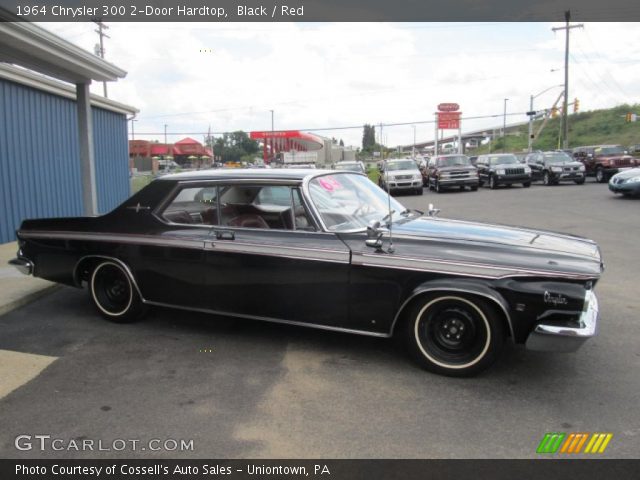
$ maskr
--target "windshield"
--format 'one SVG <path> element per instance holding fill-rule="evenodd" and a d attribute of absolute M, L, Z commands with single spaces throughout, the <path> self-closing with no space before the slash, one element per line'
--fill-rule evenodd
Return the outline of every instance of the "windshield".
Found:
<path fill-rule="evenodd" d="M 339 163 L 335 165 L 335 169 L 340 170 L 346 170 L 351 171 L 362 172 L 364 171 L 362 167 L 359 163 Z"/>
<path fill-rule="evenodd" d="M 571 157 L 563 152 L 554 152 L 550 153 L 544 153 L 544 162 L 548 164 L 560 164 L 569 162 L 573 161 Z"/>
<path fill-rule="evenodd" d="M 371 221 L 381 220 L 389 214 L 389 199 L 385 192 L 363 175 L 345 173 L 325 175 L 312 179 L 309 183 L 310 198 L 321 216 L 323 222 L 329 231 L 338 232 L 365 230 Z M 390 198 L 391 210 L 395 211 L 392 217 L 393 222 L 401 219 L 406 213 L 405 207 L 393 198 Z"/>
<path fill-rule="evenodd" d="M 402 160 L 398 161 L 391 161 L 387 162 L 387 166 L 386 169 L 390 171 L 405 170 L 416 170 L 418 165 L 412 160 Z"/>
<path fill-rule="evenodd" d="M 611 147 L 603 147 L 596 150 L 596 155 L 622 155 L 624 154 L 624 150 L 622 147 L 618 146 L 613 146 Z"/>
<path fill-rule="evenodd" d="M 499 156 L 493 156 L 489 157 L 489 164 L 491 165 L 510 164 L 515 164 L 519 163 L 517 159 L 514 155 L 503 155 Z"/>
<path fill-rule="evenodd" d="M 471 165 L 470 161 L 468 157 L 464 155 L 455 155 L 457 156 L 443 157 L 439 157 L 437 160 L 437 166 L 441 167 L 462 166 L 466 166 Z"/>

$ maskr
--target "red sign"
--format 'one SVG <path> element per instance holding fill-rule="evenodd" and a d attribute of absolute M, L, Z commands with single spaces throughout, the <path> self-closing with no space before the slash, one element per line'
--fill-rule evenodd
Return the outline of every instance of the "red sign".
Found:
<path fill-rule="evenodd" d="M 438 129 L 460 129 L 460 120 L 461 112 L 437 112 L 438 120 Z"/>
<path fill-rule="evenodd" d="M 438 105 L 438 111 L 443 112 L 453 112 L 457 111 L 461 107 L 456 103 L 442 103 Z"/>

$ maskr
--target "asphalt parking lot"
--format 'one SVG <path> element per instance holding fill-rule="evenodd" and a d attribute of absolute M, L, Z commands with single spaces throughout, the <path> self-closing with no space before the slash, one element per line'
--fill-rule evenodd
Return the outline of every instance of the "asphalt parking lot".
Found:
<path fill-rule="evenodd" d="M 429 202 L 442 209 L 443 217 L 528 226 L 583 235 L 599 242 L 607 268 L 596 289 L 601 307 L 600 334 L 575 354 L 544 354 L 509 346 L 497 365 L 482 375 L 471 379 L 444 378 L 422 371 L 411 362 L 394 341 L 160 309 L 155 310 L 142 322 L 130 325 L 108 324 L 92 310 L 86 292 L 66 287 L 27 306 L 0 317 L 0 349 L 51 357 L 51 361 L 37 377 L 0 399 L 0 458 L 534 458 L 536 447 L 546 432 L 610 432 L 614 435 L 604 458 L 634 458 L 640 451 L 640 374 L 639 282 L 640 200 L 617 197 L 591 179 L 584 185 L 539 186 L 484 190 L 397 197 L 408 207 L 426 210 Z M 23 434 L 110 442 L 115 439 L 193 439 L 193 451 L 134 451 L 16 450 L 13 440 Z"/>

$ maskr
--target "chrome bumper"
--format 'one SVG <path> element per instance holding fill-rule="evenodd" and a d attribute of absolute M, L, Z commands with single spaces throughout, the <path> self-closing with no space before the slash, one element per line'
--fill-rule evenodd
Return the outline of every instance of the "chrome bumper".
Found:
<path fill-rule="evenodd" d="M 529 336 L 525 344 L 527 349 L 539 351 L 556 352 L 574 352 L 588 339 L 596 335 L 597 331 L 597 324 L 599 311 L 597 297 L 590 289 L 585 296 L 585 308 L 579 319 L 580 327 L 574 327 L 539 324 Z"/>
<path fill-rule="evenodd" d="M 9 261 L 8 264 L 13 266 L 19 271 L 23 274 L 28 275 L 32 275 L 34 266 L 32 262 L 22 257 L 18 257 Z"/>

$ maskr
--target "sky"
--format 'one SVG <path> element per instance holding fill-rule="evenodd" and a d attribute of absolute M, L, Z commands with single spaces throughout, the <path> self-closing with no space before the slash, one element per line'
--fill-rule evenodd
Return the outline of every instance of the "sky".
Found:
<path fill-rule="evenodd" d="M 298 129 L 343 140 L 346 145 L 361 146 L 362 124 L 407 124 L 382 128 L 382 139 L 388 147 L 413 144 L 414 130 L 417 142 L 431 140 L 435 133 L 432 121 L 439 102 L 458 102 L 464 117 L 495 116 L 488 118 L 462 120 L 463 131 L 501 127 L 507 97 L 507 124 L 525 122 L 531 96 L 550 88 L 534 100 L 534 109 L 549 108 L 563 89 L 557 86 L 564 82 L 564 32 L 551 31 L 563 23 L 123 23 L 108 23 L 104 59 L 129 72 L 125 78 L 108 84 L 108 98 L 136 107 L 135 138 L 163 141 L 165 124 L 169 143 L 190 136 L 202 142 L 205 132 L 271 130 L 271 109 L 276 130 Z M 586 23 L 582 29 L 571 29 L 569 101 L 579 97 L 581 111 L 605 108 L 625 103 L 640 103 L 640 26 L 636 23 Z M 93 53 L 98 37 L 94 23 L 40 23 L 42 27 Z M 102 95 L 102 83 L 93 83 L 91 92 Z M 339 127 L 357 128 L 324 130 Z"/>

